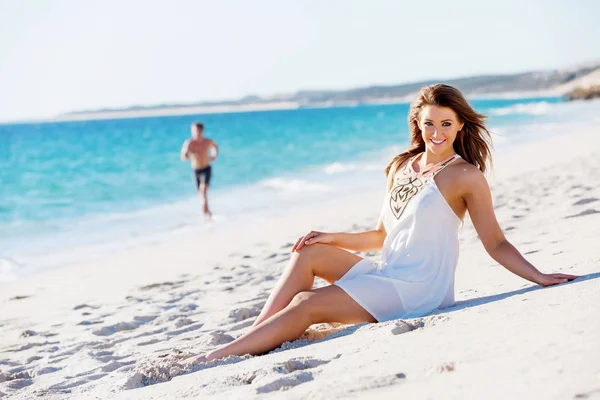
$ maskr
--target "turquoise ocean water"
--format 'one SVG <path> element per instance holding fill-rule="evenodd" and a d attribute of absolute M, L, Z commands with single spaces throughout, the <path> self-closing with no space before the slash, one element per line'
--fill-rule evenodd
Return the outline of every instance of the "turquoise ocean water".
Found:
<path fill-rule="evenodd" d="M 295 110 L 51 123 L 0 124 L 0 282 L 45 268 L 103 254 L 109 251 L 166 236 L 205 230 L 189 165 L 178 160 L 181 144 L 190 135 L 189 124 L 197 120 L 205 123 L 207 136 L 213 138 L 220 146 L 220 155 L 214 167 L 211 201 L 216 218 L 212 227 L 254 222 L 273 214 L 289 212 L 310 201 L 335 194 L 342 196 L 367 188 L 381 187 L 383 180 L 383 168 L 392 155 L 404 147 L 408 139 L 407 117 L 409 104 L 396 104 Z M 475 109 L 489 116 L 489 126 L 495 133 L 495 143 L 498 150 L 541 136 L 561 134 L 573 129 L 573 121 L 588 121 L 596 115 L 597 103 L 564 103 L 558 98 L 522 98 L 518 99 L 472 100 Z"/>

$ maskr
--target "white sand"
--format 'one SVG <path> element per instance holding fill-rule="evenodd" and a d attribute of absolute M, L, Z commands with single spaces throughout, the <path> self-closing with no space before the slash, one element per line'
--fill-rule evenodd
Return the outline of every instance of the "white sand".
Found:
<path fill-rule="evenodd" d="M 341 331 L 313 343 L 307 339 L 285 344 L 282 349 L 261 357 L 234 357 L 194 371 L 182 370 L 177 361 L 191 353 L 199 353 L 240 335 L 252 322 L 287 261 L 291 242 L 308 229 L 357 231 L 375 226 L 383 191 L 358 194 L 340 204 L 320 204 L 295 215 L 205 237 L 196 237 L 180 243 L 161 243 L 82 264 L 56 269 L 0 286 L 0 392 L 19 398 L 90 398 L 141 399 L 219 396 L 230 398 L 278 397 L 287 398 L 390 397 L 407 398 L 600 398 L 600 236 L 600 134 L 599 130 L 535 142 L 496 158 L 496 171 L 492 186 L 498 218 L 509 239 L 540 270 L 584 275 L 576 282 L 542 289 L 506 271 L 485 254 L 469 221 L 461 231 L 461 254 L 456 279 L 457 306 L 422 318 L 356 326 L 321 326 L 306 333 L 309 339 L 323 338 L 328 329 Z"/>

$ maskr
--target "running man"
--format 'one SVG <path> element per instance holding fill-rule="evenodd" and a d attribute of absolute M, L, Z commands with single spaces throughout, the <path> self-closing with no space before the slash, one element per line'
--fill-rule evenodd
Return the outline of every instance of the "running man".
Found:
<path fill-rule="evenodd" d="M 194 173 L 197 189 L 200 195 L 203 206 L 204 215 L 206 220 L 210 220 L 212 216 L 208 205 L 207 192 L 210 182 L 212 169 L 210 164 L 216 160 L 218 153 L 218 147 L 213 140 L 203 136 L 204 126 L 202 123 L 196 122 L 191 124 L 191 133 L 192 139 L 189 139 L 184 142 L 181 151 L 181 157 L 182 161 L 190 161 Z"/>

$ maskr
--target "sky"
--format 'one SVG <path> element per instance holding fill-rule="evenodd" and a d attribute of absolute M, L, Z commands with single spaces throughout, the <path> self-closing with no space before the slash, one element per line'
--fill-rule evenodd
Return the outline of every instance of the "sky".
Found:
<path fill-rule="evenodd" d="M 427 1 L 343 0 L 186 1 L 88 0 L 0 0 L 0 117 L 2 121 L 50 117 L 70 111 L 102 108 L 233 99 L 251 95 L 268 95 L 315 89 L 341 89 L 380 84 L 394 84 L 433 78 L 438 79 L 489 73 L 507 73 L 558 68 L 600 60 L 600 25 L 596 20 L 600 12 L 600 1 L 590 0 L 501 0 L 431 0 Z"/>

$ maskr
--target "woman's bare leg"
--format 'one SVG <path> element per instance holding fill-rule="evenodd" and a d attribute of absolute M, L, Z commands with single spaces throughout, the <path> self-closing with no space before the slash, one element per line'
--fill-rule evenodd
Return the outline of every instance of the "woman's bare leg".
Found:
<path fill-rule="evenodd" d="M 329 245 L 317 243 L 312 245 L 305 246 L 298 252 L 293 253 L 291 260 L 269 297 L 260 314 L 252 326 L 255 327 L 273 315 L 282 310 L 288 305 L 294 296 L 300 292 L 312 289 L 315 275 L 331 283 L 339 279 L 358 262 L 362 260 L 362 258 L 345 250 Z"/>
<path fill-rule="evenodd" d="M 301 292 L 295 295 L 289 305 L 259 325 L 251 328 L 248 332 L 234 341 L 220 347 L 195 360 L 196 362 L 207 361 L 226 357 L 231 355 L 262 354 L 276 348 L 286 341 L 296 340 L 311 324 L 325 322 L 355 323 L 368 322 L 376 322 L 373 316 L 364 309 L 343 290 L 335 285 L 331 285 L 323 288 Z"/>

